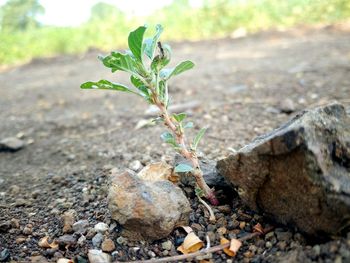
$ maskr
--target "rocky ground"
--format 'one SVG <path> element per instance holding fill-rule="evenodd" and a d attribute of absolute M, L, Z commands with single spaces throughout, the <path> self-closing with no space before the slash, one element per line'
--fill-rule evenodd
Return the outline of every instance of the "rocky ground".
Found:
<path fill-rule="evenodd" d="M 98 91 L 81 91 L 78 86 L 85 81 L 106 78 L 127 84 L 126 75 L 111 75 L 96 59 L 97 52 L 92 52 L 80 57 L 62 57 L 34 61 L 27 65 L 2 71 L 0 75 L 0 138 L 16 137 L 24 143 L 24 147 L 17 152 L 0 151 L 0 261 L 37 262 L 55 262 L 60 258 L 75 259 L 79 262 L 86 262 L 89 249 L 100 248 L 117 260 L 124 261 L 177 255 L 176 249 L 186 234 L 180 229 L 175 230 L 168 238 L 153 242 L 131 241 L 120 235 L 120 226 L 111 219 L 106 204 L 106 193 L 109 170 L 114 167 L 122 171 L 126 168 L 137 170 L 151 162 L 162 160 L 172 162 L 175 154 L 157 138 L 164 128 L 160 126 L 135 129 L 141 121 L 150 117 L 145 112 L 148 106 L 132 95 Z M 170 86 L 173 102 L 178 104 L 190 102 L 191 120 L 195 122 L 195 131 L 204 126 L 209 127 L 205 140 L 199 147 L 207 158 L 217 160 L 246 144 L 255 137 L 273 129 L 289 119 L 292 114 L 307 107 L 319 105 L 336 100 L 350 107 L 350 30 L 348 26 L 340 25 L 320 28 L 300 28 L 283 32 L 267 32 L 239 39 L 229 38 L 209 41 L 176 43 L 172 45 L 174 53 L 174 63 L 184 59 L 192 59 L 197 65 L 195 69 L 174 80 Z M 252 227 L 257 223 L 276 226 L 274 230 L 263 237 L 246 241 L 234 259 L 228 258 L 223 252 L 210 255 L 215 262 L 350 262 L 350 234 L 324 242 L 309 239 L 295 230 L 277 225 L 243 206 L 234 192 L 219 190 L 222 205 L 214 209 L 218 220 L 215 225 L 208 222 L 206 209 L 195 199 L 192 189 L 184 187 L 184 191 L 190 199 L 193 210 L 190 216 L 190 225 L 203 240 L 208 236 L 212 245 L 218 244 L 220 235 L 230 238 L 243 236 L 252 232 Z M 57 241 L 57 245 L 38 242 L 45 236 Z M 72 229 L 63 227 L 69 220 L 76 223 Z"/>

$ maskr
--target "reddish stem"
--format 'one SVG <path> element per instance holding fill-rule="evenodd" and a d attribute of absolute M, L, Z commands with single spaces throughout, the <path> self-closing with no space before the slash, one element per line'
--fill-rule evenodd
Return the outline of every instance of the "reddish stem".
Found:
<path fill-rule="evenodd" d="M 194 176 L 197 184 L 199 188 L 203 190 L 205 198 L 209 200 L 212 205 L 218 205 L 219 203 L 217 199 L 213 190 L 209 188 L 203 177 L 202 171 L 200 167 L 198 158 L 195 152 L 189 151 L 186 145 L 186 139 L 185 134 L 180 130 L 178 125 L 175 124 L 172 118 L 169 114 L 166 108 L 162 102 L 161 103 L 157 97 L 158 96 L 154 96 L 154 101 L 156 106 L 160 109 L 162 116 L 164 120 L 164 124 L 170 129 L 175 136 L 177 142 L 181 149 L 180 151 L 181 155 L 191 162 L 194 168 L 193 176 Z"/>

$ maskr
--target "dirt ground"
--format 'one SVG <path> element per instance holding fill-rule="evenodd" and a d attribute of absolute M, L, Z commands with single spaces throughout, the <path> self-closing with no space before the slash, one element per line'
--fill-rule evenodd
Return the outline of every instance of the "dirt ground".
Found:
<path fill-rule="evenodd" d="M 123 74 L 111 74 L 96 58 L 98 52 L 92 51 L 81 57 L 64 56 L 50 59 L 36 60 L 29 64 L 0 72 L 0 139 L 16 136 L 26 142 L 26 147 L 15 153 L 0 152 L 0 225 L 5 225 L 0 231 L 0 253 L 7 249 L 10 255 L 7 259 L 27 262 L 40 255 L 52 262 L 61 256 L 69 258 L 85 255 L 91 243 L 72 249 L 49 251 L 37 246 L 39 239 L 46 235 L 55 238 L 63 235 L 60 219 L 64 211 L 75 208 L 79 219 L 88 219 L 92 226 L 99 221 L 112 224 L 106 205 L 106 170 L 111 167 L 117 167 L 121 170 L 129 166 L 132 161 L 139 160 L 144 166 L 152 161 L 171 160 L 174 155 L 171 149 L 161 143 L 159 136 L 164 129 L 162 126 L 134 129 L 138 122 L 149 117 L 144 113 L 148 106 L 138 98 L 131 95 L 106 91 L 84 90 L 78 89 L 82 82 L 104 78 L 127 84 L 129 79 Z M 205 156 L 216 160 L 243 146 L 257 136 L 276 128 L 292 116 L 285 112 L 295 111 L 337 100 L 350 108 L 350 27 L 330 26 L 321 28 L 298 28 L 283 32 L 271 31 L 237 39 L 230 38 L 207 41 L 174 43 L 172 47 L 174 55 L 173 63 L 186 59 L 194 60 L 196 68 L 171 81 L 170 87 L 173 103 L 200 102 L 198 106 L 189 110 L 196 129 L 205 126 L 209 129 L 204 142 L 199 146 Z M 325 253 L 314 256 L 309 256 L 308 251 L 314 250 L 315 245 L 302 242 L 296 247 L 289 244 L 286 250 L 267 248 L 250 256 L 240 255 L 236 258 L 243 262 L 275 262 L 279 257 L 303 250 L 309 260 L 320 262 L 350 262 L 350 256 L 340 248 L 350 248 L 350 234 L 341 240 L 331 241 L 329 246 L 324 245 Z M 19 220 L 19 227 L 13 226 L 7 229 L 5 224 L 12 219 Z M 227 261 L 223 255 L 220 260 Z M 334 244 L 338 249 L 331 249 Z"/>

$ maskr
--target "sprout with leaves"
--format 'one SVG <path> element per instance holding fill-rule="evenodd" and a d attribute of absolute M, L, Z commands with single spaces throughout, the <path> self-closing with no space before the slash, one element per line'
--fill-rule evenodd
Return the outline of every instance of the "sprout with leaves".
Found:
<path fill-rule="evenodd" d="M 195 177 L 198 188 L 196 190 L 197 196 L 204 196 L 214 205 L 219 204 L 212 189 L 210 189 L 204 180 L 197 155 L 197 147 L 205 132 L 204 128 L 199 131 L 191 144 L 188 144 L 185 135 L 185 129 L 193 127 L 193 122 L 185 122 L 186 117 L 186 113 L 172 114 L 167 111 L 169 104 L 168 83 L 169 79 L 194 67 L 194 63 L 190 61 L 186 61 L 179 63 L 175 68 L 164 68 L 169 64 L 171 56 L 171 50 L 169 45 L 162 45 L 159 39 L 163 29 L 161 25 L 157 25 L 155 35 L 151 38 L 144 39 L 146 26 L 139 27 L 130 33 L 128 39 L 129 50 L 124 53 L 118 52 L 113 52 L 109 55 L 99 58 L 107 68 L 110 68 L 112 72 L 121 71 L 127 72 L 131 75 L 130 80 L 135 88 L 130 88 L 124 85 L 105 80 L 101 80 L 97 82 L 87 82 L 81 85 L 81 89 L 100 89 L 121 91 L 135 94 L 142 97 L 149 103 L 158 107 L 160 111 L 160 115 L 158 119 L 163 122 L 169 131 L 162 134 L 161 137 L 164 141 L 172 146 L 177 152 L 190 161 L 191 165 L 184 164 L 180 164 L 175 167 L 175 172 L 189 172 Z"/>

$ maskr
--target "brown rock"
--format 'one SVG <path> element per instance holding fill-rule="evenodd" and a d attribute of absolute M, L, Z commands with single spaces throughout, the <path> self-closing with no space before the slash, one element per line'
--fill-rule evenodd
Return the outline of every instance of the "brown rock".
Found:
<path fill-rule="evenodd" d="M 18 237 L 17 239 L 16 237 L 16 242 L 17 244 L 21 244 L 25 242 L 26 242 L 26 238 L 24 237 Z"/>
<path fill-rule="evenodd" d="M 31 224 L 27 224 L 24 228 L 22 232 L 23 232 L 23 234 L 27 235 L 31 235 L 33 230 L 32 231 L 33 226 Z"/>
<path fill-rule="evenodd" d="M 108 198 L 108 204 L 112 218 L 120 223 L 127 232 L 130 239 L 137 239 L 142 238 L 150 240 L 160 239 L 169 235 L 174 228 L 181 225 L 186 225 L 188 222 L 189 214 L 191 210 L 190 205 L 182 190 L 169 181 L 165 180 L 157 181 L 149 181 L 143 180 L 136 175 L 130 172 L 126 172 L 119 174 L 112 172 L 111 181 Z"/>
<path fill-rule="evenodd" d="M 237 188 L 239 194 L 243 201 L 253 209 L 261 211 L 273 219 L 289 226 L 296 226 L 302 231 L 310 235 L 319 236 L 340 234 L 341 230 L 349 226 L 350 204 L 350 119 L 347 115 L 343 106 L 339 104 L 330 104 L 330 105 L 303 112 L 275 131 L 257 138 L 253 142 L 227 158 L 219 161 L 217 167 L 220 173 Z"/>
<path fill-rule="evenodd" d="M 62 217 L 63 225 L 63 233 L 71 233 L 73 232 L 73 228 L 72 227 L 75 222 L 76 212 L 76 211 L 72 209 L 65 212 Z"/>
<path fill-rule="evenodd" d="M 13 229 L 14 228 L 18 228 L 16 229 L 20 228 L 20 224 L 19 223 L 20 221 L 18 219 L 12 218 L 10 222 Z"/>
<path fill-rule="evenodd" d="M 102 249 L 102 251 L 106 252 L 110 252 L 114 251 L 115 247 L 115 242 L 114 244 L 113 240 L 109 239 L 105 239 L 102 243 L 101 247 Z"/>

